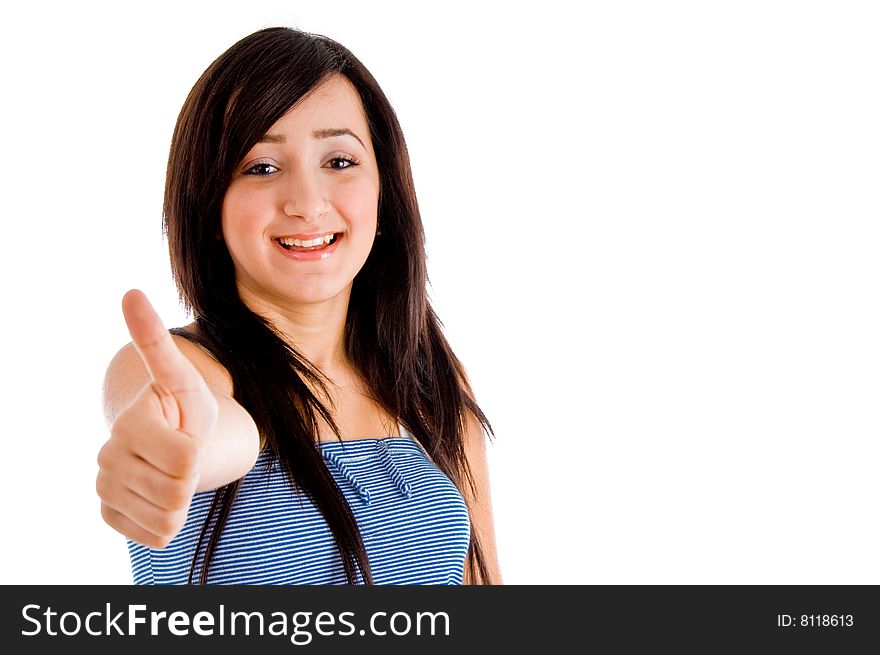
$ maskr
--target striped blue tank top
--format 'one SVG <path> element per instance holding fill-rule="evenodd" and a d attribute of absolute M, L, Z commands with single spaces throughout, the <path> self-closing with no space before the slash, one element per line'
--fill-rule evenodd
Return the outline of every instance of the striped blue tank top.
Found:
<path fill-rule="evenodd" d="M 461 584 L 470 537 L 470 524 L 466 504 L 452 481 L 430 460 L 419 443 L 401 427 L 401 437 L 323 442 L 318 445 L 325 463 L 349 503 L 359 527 L 376 584 Z M 278 462 L 265 449 L 244 478 L 215 551 L 209 571 L 208 584 L 347 584 L 342 562 L 329 526 L 307 494 L 294 488 Z M 184 527 L 165 549 L 154 549 L 128 541 L 134 584 L 186 584 L 200 531 L 214 496 L 213 490 L 194 495 Z M 199 580 L 204 544 L 195 568 L 194 580 Z"/>

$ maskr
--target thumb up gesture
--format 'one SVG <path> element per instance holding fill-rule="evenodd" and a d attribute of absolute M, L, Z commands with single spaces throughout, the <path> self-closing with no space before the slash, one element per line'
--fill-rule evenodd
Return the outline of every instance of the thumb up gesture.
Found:
<path fill-rule="evenodd" d="M 181 352 L 142 291 L 132 290 L 123 296 L 122 309 L 133 343 L 149 376 L 133 400 L 112 422 L 110 437 L 99 452 L 96 489 L 101 500 L 101 514 L 108 524 L 129 539 L 154 548 L 164 548 L 183 527 L 192 498 L 199 482 L 205 442 L 214 431 L 218 418 L 218 402 L 199 370 Z M 142 370 L 132 371 L 132 375 L 143 375 Z"/>

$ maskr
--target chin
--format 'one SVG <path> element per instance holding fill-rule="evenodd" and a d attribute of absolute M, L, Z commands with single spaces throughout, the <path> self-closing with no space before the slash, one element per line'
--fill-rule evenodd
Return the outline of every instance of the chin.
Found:
<path fill-rule="evenodd" d="M 352 285 L 349 284 L 341 287 L 337 286 L 319 286 L 305 290 L 301 287 L 295 290 L 289 289 L 282 291 L 279 295 L 285 299 L 285 301 L 293 304 L 319 304 L 342 298 L 347 301 L 350 291 Z"/>

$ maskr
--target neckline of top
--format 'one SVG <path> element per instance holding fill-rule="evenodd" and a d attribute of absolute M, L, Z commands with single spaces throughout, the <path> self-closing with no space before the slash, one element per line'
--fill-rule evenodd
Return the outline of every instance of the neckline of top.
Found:
<path fill-rule="evenodd" d="M 327 441 L 322 441 L 318 442 L 318 445 L 322 446 L 334 444 L 339 445 L 365 443 L 397 440 L 404 441 L 413 441 L 407 436 L 387 436 L 389 437 L 371 438 L 347 439 L 340 441 L 336 439 Z"/>

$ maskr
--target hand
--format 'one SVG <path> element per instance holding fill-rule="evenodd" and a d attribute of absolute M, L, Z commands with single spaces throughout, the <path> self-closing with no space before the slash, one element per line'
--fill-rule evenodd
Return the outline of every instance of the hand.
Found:
<path fill-rule="evenodd" d="M 211 434 L 217 422 L 218 402 L 199 371 L 181 352 L 142 292 L 133 289 L 123 296 L 122 309 L 134 345 L 150 377 L 133 401 L 113 421 L 110 437 L 98 454 L 99 471 L 95 487 L 102 502 L 102 516 L 108 524 L 129 539 L 154 548 L 164 548 L 183 527 L 199 478 L 200 465 L 205 441 Z"/>

